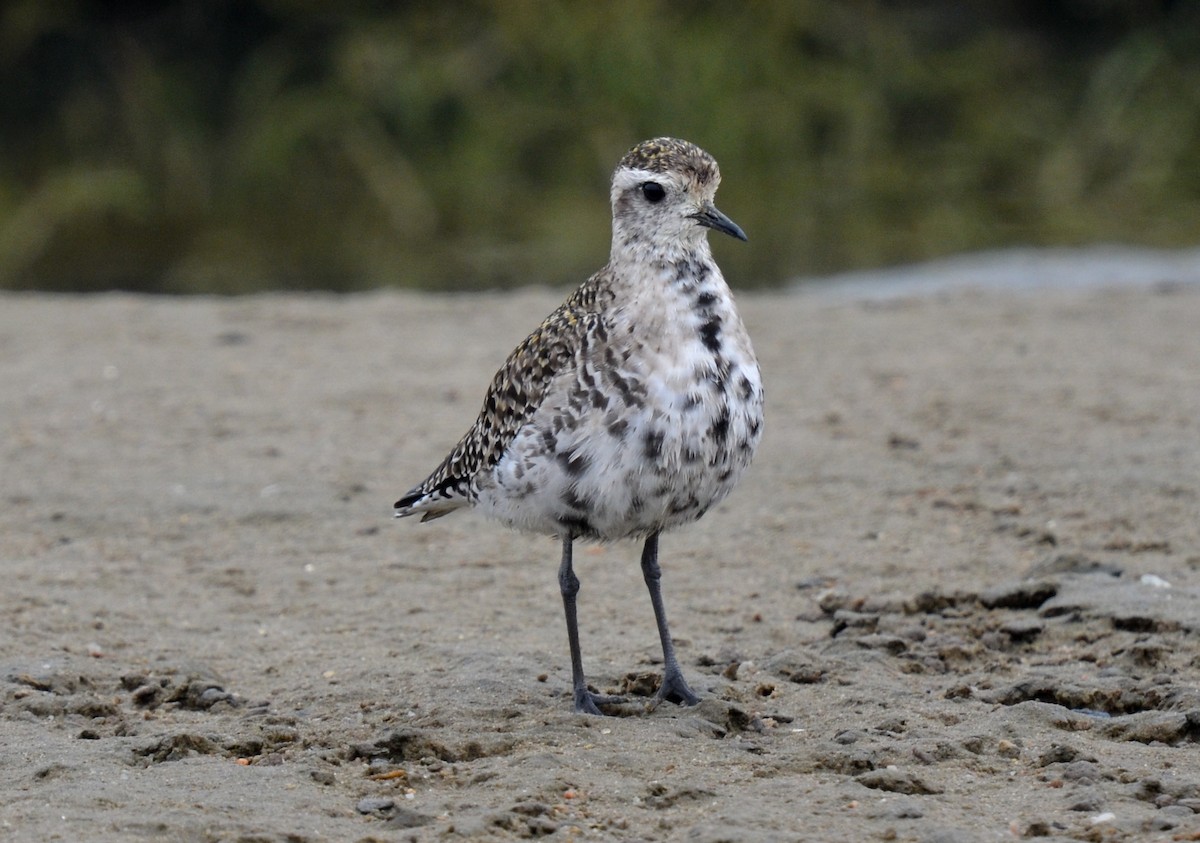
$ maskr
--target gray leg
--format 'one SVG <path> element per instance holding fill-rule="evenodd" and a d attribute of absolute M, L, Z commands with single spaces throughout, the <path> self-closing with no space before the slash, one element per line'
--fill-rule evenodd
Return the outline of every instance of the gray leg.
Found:
<path fill-rule="evenodd" d="M 645 543 L 641 560 L 642 569 L 653 607 L 664 656 L 664 675 L 662 683 L 655 697 L 654 704 L 667 700 L 687 705 L 696 705 L 700 700 L 685 681 L 677 661 L 665 614 L 660 587 L 661 572 L 657 557 L 658 553 L 658 533 L 648 537 Z"/>
<path fill-rule="evenodd" d="M 602 696 L 594 694 L 588 689 L 583 669 L 577 622 L 576 598 L 580 588 L 580 583 L 573 570 L 572 561 L 572 551 L 573 539 L 569 536 L 563 536 L 562 558 L 559 571 L 559 583 L 563 601 L 566 620 L 572 670 L 572 676 L 574 707 L 577 712 L 598 715 L 602 714 L 596 704 L 616 703 L 623 702 L 623 698 Z"/>

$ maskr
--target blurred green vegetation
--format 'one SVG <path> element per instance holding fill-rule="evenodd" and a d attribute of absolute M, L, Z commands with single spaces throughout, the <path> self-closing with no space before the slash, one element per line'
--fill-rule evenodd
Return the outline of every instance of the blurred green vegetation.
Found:
<path fill-rule="evenodd" d="M 608 251 L 608 176 L 625 149 L 645 137 L 667 134 L 693 139 L 719 158 L 725 178 L 719 204 L 751 235 L 750 245 L 718 242 L 719 258 L 735 285 L 774 284 L 799 275 L 904 262 L 984 247 L 1112 241 L 1163 246 L 1200 243 L 1200 1 L 1138 0 L 801 0 L 737 5 L 643 0 L 579 3 L 539 0 L 331 4 L 300 0 L 129 3 L 11 0 L 0 7 L 0 288 L 230 293 L 275 288 L 344 290 L 393 285 L 441 289 L 576 283 L 603 263 Z"/>

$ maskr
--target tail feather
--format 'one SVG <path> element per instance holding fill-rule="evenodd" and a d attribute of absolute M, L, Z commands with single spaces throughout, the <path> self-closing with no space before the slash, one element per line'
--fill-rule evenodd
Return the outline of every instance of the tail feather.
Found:
<path fill-rule="evenodd" d="M 394 507 L 399 518 L 401 510 L 409 510 L 405 515 L 415 512 L 411 508 L 421 500 L 426 494 L 420 486 L 415 489 L 411 490 L 394 503 Z"/>
<path fill-rule="evenodd" d="M 394 503 L 394 517 L 403 518 L 418 514 L 422 515 L 421 521 L 425 522 L 446 515 L 455 510 L 467 506 L 469 502 L 464 498 L 448 490 L 429 489 L 422 485 L 411 490 Z"/>

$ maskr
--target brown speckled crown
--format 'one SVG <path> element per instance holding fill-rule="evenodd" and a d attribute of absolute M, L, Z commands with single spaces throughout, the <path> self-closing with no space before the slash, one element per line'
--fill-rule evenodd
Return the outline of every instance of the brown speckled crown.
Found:
<path fill-rule="evenodd" d="M 643 141 L 632 148 L 619 162 L 618 169 L 623 168 L 639 169 L 657 173 L 671 172 L 690 172 L 701 185 L 719 177 L 718 166 L 712 156 L 694 144 L 687 141 L 665 137 Z"/>

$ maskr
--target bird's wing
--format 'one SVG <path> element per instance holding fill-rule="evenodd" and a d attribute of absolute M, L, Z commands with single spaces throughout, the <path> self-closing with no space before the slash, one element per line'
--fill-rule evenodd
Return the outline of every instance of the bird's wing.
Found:
<path fill-rule="evenodd" d="M 479 415 L 474 424 L 428 478 L 401 497 L 395 504 L 396 518 L 423 512 L 422 522 L 439 517 L 470 503 L 469 492 L 472 479 L 499 461 L 518 432 L 541 405 L 555 376 L 575 361 L 593 337 L 603 336 L 604 328 L 596 309 L 597 297 L 602 295 L 599 273 L 578 289 L 514 350 L 492 380 Z"/>

